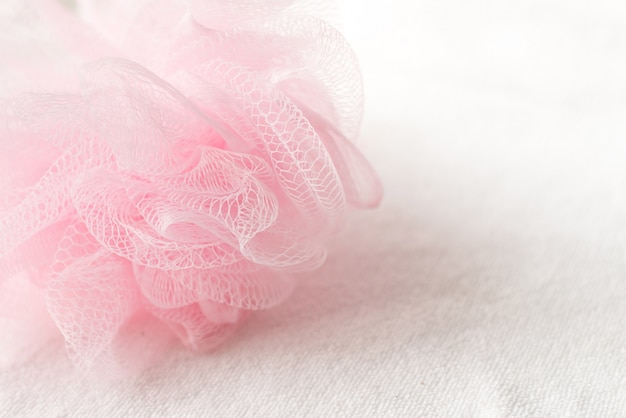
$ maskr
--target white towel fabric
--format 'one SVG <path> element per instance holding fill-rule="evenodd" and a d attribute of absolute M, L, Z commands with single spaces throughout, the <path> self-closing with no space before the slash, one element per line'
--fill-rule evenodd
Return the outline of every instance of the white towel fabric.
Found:
<path fill-rule="evenodd" d="M 0 370 L 0 416 L 66 417 L 163 416 L 245 417 L 346 416 L 350 417 L 451 416 L 519 417 L 616 416 L 626 415 L 626 164 L 626 4 L 622 1 L 527 0 L 514 2 L 481 0 L 344 1 L 345 30 L 362 59 L 368 104 L 360 145 L 379 170 L 387 193 L 381 209 L 358 215 L 334 244 L 329 261 L 321 271 L 303 278 L 303 284 L 287 304 L 253 317 L 231 341 L 214 353 L 198 357 L 179 348 L 153 369 L 108 388 L 93 388 L 74 375 L 60 343 L 54 343 L 23 364 Z"/>

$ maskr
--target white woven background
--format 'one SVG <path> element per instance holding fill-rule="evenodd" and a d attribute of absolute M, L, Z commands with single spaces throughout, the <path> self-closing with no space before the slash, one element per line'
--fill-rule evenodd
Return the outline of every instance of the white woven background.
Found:
<path fill-rule="evenodd" d="M 309 416 L 459 416 L 512 417 L 623 416 L 626 412 L 626 258 L 623 238 L 626 231 L 626 6 L 623 1 L 536 0 L 514 1 L 443 0 L 344 1 L 345 30 L 361 58 L 367 89 L 367 108 L 360 146 L 380 171 L 387 193 L 379 211 L 358 214 L 334 244 L 328 264 L 320 271 L 303 279 L 303 285 L 286 305 L 254 316 L 230 342 L 214 353 L 197 357 L 180 348 L 147 373 L 106 388 L 97 388 L 74 376 L 60 344 L 53 344 L 22 365 L 0 371 L 0 416 L 66 417 L 163 416 L 271 416 L 282 417 Z"/>

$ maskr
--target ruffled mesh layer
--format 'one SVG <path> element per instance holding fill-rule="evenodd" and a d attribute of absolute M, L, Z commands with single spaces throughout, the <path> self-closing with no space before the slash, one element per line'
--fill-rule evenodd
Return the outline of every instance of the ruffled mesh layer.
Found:
<path fill-rule="evenodd" d="M 133 317 L 146 313 L 170 327 L 184 344 L 197 351 L 214 347 L 232 332 L 249 311 L 270 308 L 287 298 L 293 287 L 293 272 L 317 269 L 325 259 L 324 241 L 343 224 L 347 209 L 376 207 L 381 197 L 381 187 L 371 167 L 352 143 L 360 125 L 363 97 L 356 59 L 341 35 L 320 17 L 333 9 L 315 9 L 315 2 L 282 1 L 148 0 L 138 2 L 79 0 L 77 15 L 51 1 L 8 2 L 1 11 L 7 34 L 0 39 L 2 91 L 4 97 L 0 109 L 0 291 L 8 301 L 13 282 L 27 279 L 43 296 L 44 307 L 65 339 L 70 354 L 77 364 L 84 368 L 108 356 L 121 328 Z M 18 317 L 18 306 L 0 313 Z"/>

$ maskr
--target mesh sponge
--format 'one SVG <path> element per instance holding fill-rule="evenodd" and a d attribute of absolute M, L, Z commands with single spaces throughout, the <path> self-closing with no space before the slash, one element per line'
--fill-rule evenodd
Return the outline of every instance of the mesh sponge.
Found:
<path fill-rule="evenodd" d="M 17 1 L 0 10 L 0 21 L 11 22 L 0 46 L 9 51 L 12 39 L 32 57 L 46 44 L 64 52 L 55 59 L 53 71 L 46 72 L 47 54 L 38 63 L 4 54 L 0 58 L 2 85 L 12 85 L 0 104 L 0 300 L 12 300 L 11 290 L 26 279 L 42 292 L 40 302 L 64 339 L 72 359 L 82 370 L 113 362 L 113 347 L 133 318 L 148 317 L 167 326 L 191 350 L 209 350 L 227 338 L 252 311 L 270 308 L 284 301 L 294 288 L 296 272 L 317 269 L 327 257 L 324 244 L 343 224 L 350 209 L 376 207 L 383 193 L 375 172 L 353 143 L 361 121 L 363 97 L 357 60 L 340 33 L 320 18 L 331 11 L 310 1 L 143 0 L 138 2 L 79 0 L 77 13 L 48 1 L 28 9 L 29 25 L 38 26 L 37 36 L 25 35 L 18 22 L 23 8 Z M 39 80 L 33 85 L 16 76 L 25 68 Z M 17 303 L 0 314 L 15 313 Z"/>

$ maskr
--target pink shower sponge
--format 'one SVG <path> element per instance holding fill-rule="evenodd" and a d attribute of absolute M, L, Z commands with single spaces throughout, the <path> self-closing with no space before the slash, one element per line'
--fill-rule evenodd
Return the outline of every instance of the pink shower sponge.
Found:
<path fill-rule="evenodd" d="M 381 187 L 373 170 L 353 144 L 362 116 L 362 86 L 354 54 L 338 31 L 317 16 L 308 2 L 286 1 L 149 0 L 130 2 L 123 0 L 79 0 L 76 14 L 52 0 L 6 3 L 1 19 L 10 36 L 0 39 L 2 59 L 0 125 L 0 288 L 0 300 L 11 301 L 12 282 L 26 279 L 44 294 L 40 301 L 65 340 L 72 359 L 83 368 L 107 354 L 121 327 L 133 316 L 147 313 L 170 327 L 185 345 L 197 351 L 211 348 L 228 336 L 249 311 L 268 308 L 282 302 L 293 288 L 293 272 L 313 270 L 325 262 L 324 242 L 344 223 L 347 209 L 376 207 L 381 197 Z M 15 309 L 4 309 L 0 314 L 15 314 Z"/>

